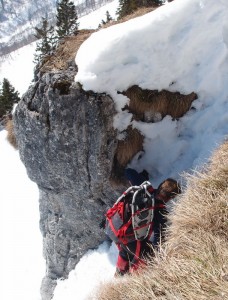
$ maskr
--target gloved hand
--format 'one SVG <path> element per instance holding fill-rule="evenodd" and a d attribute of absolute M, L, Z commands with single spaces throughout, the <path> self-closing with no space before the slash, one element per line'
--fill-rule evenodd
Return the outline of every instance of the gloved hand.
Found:
<path fill-rule="evenodd" d="M 104 229 L 105 228 L 106 220 L 105 218 L 103 219 L 102 220 L 99 224 L 99 228 Z"/>

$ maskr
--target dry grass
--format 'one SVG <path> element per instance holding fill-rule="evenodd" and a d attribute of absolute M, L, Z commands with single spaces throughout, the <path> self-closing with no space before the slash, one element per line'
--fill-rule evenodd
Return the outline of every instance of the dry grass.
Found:
<path fill-rule="evenodd" d="M 203 171 L 197 173 L 193 176 L 187 176 L 187 186 L 186 190 L 180 197 L 174 207 L 170 217 L 171 225 L 167 233 L 167 242 L 160 248 L 160 253 L 156 253 L 155 258 L 149 261 L 148 267 L 143 270 L 138 274 L 115 280 L 107 285 L 100 286 L 96 299 L 103 300 L 115 300 L 119 299 L 128 300 L 160 299 L 165 300 L 217 300 L 228 299 L 228 140 L 215 152 L 210 163 Z"/>
<path fill-rule="evenodd" d="M 93 33 L 101 29 L 92 30 L 88 30 L 84 29 L 85 30 L 79 30 L 79 33 L 75 36 L 69 36 L 65 38 L 60 44 L 57 49 L 54 55 L 47 57 L 40 70 L 42 72 L 55 72 L 59 70 L 66 70 L 71 62 L 74 60 L 77 52 L 82 43 Z M 149 8 L 141 8 L 129 15 L 117 21 L 113 21 L 103 26 L 102 29 L 124 22 L 137 17 L 145 14 L 155 9 L 151 7 Z"/>
<path fill-rule="evenodd" d="M 128 21 L 137 17 L 139 17 L 148 13 L 159 7 L 156 6 L 154 7 L 142 7 L 137 9 L 137 10 L 130 14 L 126 16 L 121 19 L 114 21 L 114 20 L 102 26 L 101 28 L 105 28 L 121 23 Z"/>
<path fill-rule="evenodd" d="M 144 138 L 143 137 L 137 129 L 132 129 L 131 125 L 126 131 L 126 137 L 122 140 L 118 140 L 117 150 L 116 153 L 117 160 L 120 165 L 125 167 L 137 153 L 143 150 L 143 142 Z"/>
<path fill-rule="evenodd" d="M 54 72 L 59 70 L 63 70 L 67 69 L 69 65 L 75 58 L 77 52 L 82 43 L 96 30 L 81 30 L 78 32 L 80 33 L 75 36 L 69 36 L 67 37 L 61 42 L 54 55 L 48 57 L 40 70 L 43 72 Z"/>
<path fill-rule="evenodd" d="M 17 143 L 14 131 L 14 127 L 13 120 L 11 118 L 7 118 L 6 122 L 5 123 L 5 128 L 7 132 L 7 139 L 10 144 L 16 149 L 18 149 Z"/>
<path fill-rule="evenodd" d="M 145 121 L 146 114 L 151 113 L 151 116 L 157 116 L 159 113 L 162 119 L 165 115 L 169 115 L 175 118 L 179 118 L 183 116 L 190 108 L 193 101 L 197 99 L 197 95 L 193 92 L 187 95 L 183 95 L 178 92 L 171 92 L 164 90 L 159 92 L 156 90 L 144 90 L 139 87 L 135 85 L 122 93 L 127 96 L 130 100 L 129 106 L 124 107 L 132 113 L 137 120 Z"/>
<path fill-rule="evenodd" d="M 124 174 L 124 170 L 127 165 L 137 153 L 143 150 L 143 144 L 144 138 L 141 134 L 137 129 L 133 129 L 130 125 L 126 130 L 125 132 L 125 136 L 122 140 L 118 140 L 116 151 L 114 158 L 111 175 L 110 179 L 110 183 L 111 183 L 113 187 L 117 187 L 123 184 L 125 184 Z"/>

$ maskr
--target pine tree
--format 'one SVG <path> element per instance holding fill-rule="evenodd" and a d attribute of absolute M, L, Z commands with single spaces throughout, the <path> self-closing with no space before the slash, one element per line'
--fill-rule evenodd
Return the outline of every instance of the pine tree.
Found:
<path fill-rule="evenodd" d="M 109 11 L 106 11 L 106 23 L 108 23 L 113 20 L 113 19 L 110 14 Z"/>
<path fill-rule="evenodd" d="M 142 0 L 141 3 L 142 5 L 140 6 L 150 7 L 159 6 L 163 4 L 164 2 L 164 0 Z"/>
<path fill-rule="evenodd" d="M 149 0 L 147 1 L 149 5 L 149 6 L 153 6 L 153 4 L 154 4 L 158 6 L 162 5 L 164 1 L 162 0 Z"/>
<path fill-rule="evenodd" d="M 0 91 L 0 118 L 1 118 L 6 114 L 10 113 L 12 109 L 14 104 L 18 102 L 20 99 L 19 94 L 6 78 L 3 79 L 2 87 Z"/>
<path fill-rule="evenodd" d="M 101 28 L 103 24 L 104 25 L 108 23 L 113 20 L 113 19 L 110 14 L 109 11 L 106 11 L 106 20 L 105 22 L 102 18 L 101 24 L 99 24 L 98 28 Z"/>
<path fill-rule="evenodd" d="M 131 14 L 132 13 L 140 7 L 145 6 L 145 2 L 148 2 L 145 0 L 120 0 L 119 2 L 119 6 L 117 10 L 118 19 L 120 19 L 127 15 Z"/>
<path fill-rule="evenodd" d="M 56 38 L 54 34 L 54 28 L 53 26 L 49 26 L 48 22 L 46 18 L 42 18 L 42 26 L 41 28 L 35 27 L 36 34 L 34 34 L 35 37 L 41 41 L 39 41 L 37 42 L 36 47 L 35 59 L 35 63 L 39 63 L 56 48 Z"/>
<path fill-rule="evenodd" d="M 119 6 L 116 13 L 118 15 L 118 19 L 120 19 L 127 15 L 128 15 L 134 12 L 137 8 L 144 7 L 157 6 L 162 5 L 164 1 L 162 0 L 120 0 L 119 2 Z"/>
<path fill-rule="evenodd" d="M 131 0 L 119 0 L 119 7 L 117 8 L 117 12 L 116 12 L 118 16 L 118 19 L 120 19 L 129 14 L 130 13 L 129 10 L 129 1 Z"/>
<path fill-rule="evenodd" d="M 61 0 L 61 1 L 57 3 L 57 21 L 56 26 L 57 24 L 57 30 L 58 38 L 60 39 L 68 35 L 75 34 L 77 34 L 79 23 L 77 22 L 78 18 L 76 10 L 76 8 L 73 2 L 68 0 Z"/>

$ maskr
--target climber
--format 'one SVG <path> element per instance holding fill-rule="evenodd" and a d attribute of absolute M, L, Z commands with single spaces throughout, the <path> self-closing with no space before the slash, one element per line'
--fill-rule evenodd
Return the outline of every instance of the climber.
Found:
<path fill-rule="evenodd" d="M 123 275 L 138 269 L 138 267 L 145 264 L 145 257 L 153 253 L 153 249 L 157 247 L 164 239 L 164 232 L 166 225 L 166 218 L 167 212 L 166 203 L 180 193 L 180 188 L 176 180 L 169 178 L 165 180 L 159 185 L 157 189 L 153 189 L 152 184 L 148 181 L 149 177 L 146 171 L 139 173 L 133 169 L 129 168 L 125 170 L 125 176 L 129 181 L 132 186 L 132 188 L 127 189 L 112 208 L 109 209 L 106 214 L 106 222 L 105 229 L 106 233 L 117 245 L 119 252 L 116 267 L 116 271 L 115 275 Z M 143 191 L 138 191 L 136 197 L 133 196 L 138 186 L 141 186 L 146 195 L 142 198 Z M 132 215 L 132 209 L 134 206 L 138 209 Z M 135 200 L 136 206 L 132 201 L 132 196 Z M 136 224 L 141 221 L 143 225 Z"/>

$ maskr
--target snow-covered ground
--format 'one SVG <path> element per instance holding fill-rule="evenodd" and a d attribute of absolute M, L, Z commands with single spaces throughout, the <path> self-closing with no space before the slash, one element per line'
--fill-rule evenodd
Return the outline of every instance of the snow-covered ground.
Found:
<path fill-rule="evenodd" d="M 8 56 L 7 60 L 0 62 L 0 82 L 1 84 L 4 78 L 8 79 L 15 89 L 19 92 L 20 96 L 24 94 L 28 88 L 33 78 L 33 70 L 35 65 L 33 63 L 36 44 L 35 42 L 31 44 L 23 47 L 18 50 L 13 52 Z"/>
<path fill-rule="evenodd" d="M 0 291 L 0 299 L 9 300 L 40 300 L 40 287 L 41 281 L 45 274 L 45 262 L 42 255 L 42 238 L 39 228 L 39 205 L 38 200 L 39 196 L 36 184 L 30 181 L 27 175 L 25 168 L 19 158 L 19 153 L 6 141 L 6 131 L 0 131 L 0 175 L 1 183 L 0 196 L 1 216 L 0 221 L 1 249 L 0 260 L 1 258 L 2 284 Z M 55 298 L 68 300 L 72 299 L 83 300 L 97 284 L 98 282 L 112 278 L 115 271 L 115 262 L 117 254 L 115 246 L 104 243 L 96 250 L 88 252 L 81 260 L 74 271 L 70 274 L 69 279 L 57 290 Z M 35 42 L 10 54 L 7 60 L 0 64 L 0 82 L 2 82 L 3 78 L 7 78 L 21 95 L 27 90 L 33 78 L 33 58 L 35 50 Z M 114 1 L 87 16 L 80 19 L 80 28 L 97 28 L 102 19 L 105 19 L 105 14 L 108 9 L 114 19 L 118 1 Z M 90 285 L 88 286 L 88 278 L 90 278 Z"/>
<path fill-rule="evenodd" d="M 33 0 L 13 0 L 9 1 L 1 1 L 1 20 L 8 20 L 1 22 L 0 35 L 0 44 L 5 43 L 12 44 L 16 41 L 18 41 L 23 37 L 21 36 L 27 37 L 33 32 L 33 28 L 37 25 L 40 19 L 45 16 L 49 19 L 55 15 L 55 10 L 52 9 L 55 7 L 56 0 L 46 0 L 45 2 Z"/>
<path fill-rule="evenodd" d="M 140 160 L 136 157 L 132 162 L 132 166 L 139 170 L 147 169 L 156 183 L 168 177 L 178 177 L 180 173 L 205 162 L 215 147 L 223 141 L 224 137 L 228 132 L 228 0 L 223 0 L 176 0 L 144 16 L 108 28 L 95 33 L 86 40 L 80 48 L 75 58 L 79 69 L 75 79 L 81 83 L 84 89 L 99 92 L 106 92 L 114 98 L 118 112 L 114 121 L 114 125 L 121 132 L 130 125 L 140 130 L 145 137 L 144 148 L 145 152 Z M 191 111 L 178 121 L 173 121 L 170 116 L 165 117 L 160 123 L 149 123 L 132 121 L 131 115 L 126 110 L 122 112 L 123 105 L 129 101 L 127 97 L 117 93 L 126 89 L 133 85 L 138 85 L 144 89 L 153 89 L 175 91 L 185 94 L 196 92 L 199 98 L 192 105 L 196 110 Z"/>
<path fill-rule="evenodd" d="M 112 18 L 115 19 L 116 19 L 116 11 L 119 4 L 119 0 L 115 0 L 111 2 L 102 7 L 95 11 L 85 16 L 84 16 L 79 19 L 79 29 L 96 29 L 101 22 L 102 20 L 106 21 L 106 11 L 108 11 Z"/>
<path fill-rule="evenodd" d="M 0 176 L 1 180 L 0 199 L 1 215 L 0 219 L 1 253 L 0 258 L 1 262 L 2 282 L 0 290 L 0 298 L 5 300 L 22 299 L 27 300 L 31 299 L 36 300 L 40 299 L 39 295 L 40 283 L 45 272 L 45 264 L 42 255 L 42 238 L 39 229 L 39 220 L 38 189 L 36 185 L 28 179 L 25 168 L 19 158 L 19 154 L 6 140 L 6 131 L 0 131 Z"/>
<path fill-rule="evenodd" d="M 11 53 L 8 57 L 6 61 L 0 62 L 0 84 L 3 80 L 3 78 L 7 78 L 10 82 L 20 94 L 21 96 L 25 93 L 33 78 L 33 70 L 35 65 L 33 64 L 35 50 L 36 46 L 36 42 L 31 44 L 23 47 L 18 50 Z M 106 11 L 108 11 L 114 20 L 116 17 L 116 11 L 118 6 L 119 0 L 113 0 L 113 1 L 93 12 L 88 15 L 82 17 L 78 19 L 79 23 L 79 29 L 97 29 L 102 20 L 106 20 Z"/>
<path fill-rule="evenodd" d="M 118 113 L 113 124 L 121 131 L 131 123 L 145 135 L 145 153 L 139 161 L 137 155 L 130 165 L 139 170 L 145 168 L 150 171 L 152 182 L 155 186 L 165 177 L 171 176 L 178 178 L 183 171 L 189 171 L 207 161 L 211 153 L 228 133 L 228 4 L 227 0 L 176 0 L 147 15 L 100 31 L 92 35 L 81 47 L 75 60 L 80 68 L 75 80 L 81 82 L 86 89 L 110 93 L 115 100 Z M 38 196 L 36 186 L 29 181 L 16 151 L 11 148 L 5 140 L 4 130 L 0 135 L 1 180 L 2 184 L 1 198 L 2 218 L 1 223 L 3 252 L 1 256 L 3 268 L 2 270 L 5 275 L 1 299 L 8 300 L 17 298 L 25 300 L 39 299 L 38 287 L 44 274 L 44 264 L 41 253 L 41 238 L 38 227 Z M 192 105 L 196 108 L 178 121 L 174 121 L 168 116 L 158 123 L 146 123 L 131 121 L 131 115 L 120 110 L 128 100 L 116 91 L 125 89 L 136 83 L 143 88 L 156 89 L 167 89 L 184 93 L 197 92 L 198 98 Z M 89 251 L 81 260 L 65 281 L 59 281 L 55 291 L 54 300 L 84 300 L 100 282 L 113 278 L 117 252 L 115 246 L 104 243 L 97 250 Z M 4 63 L 0 70 L 0 78 L 7 77 L 22 94 L 26 90 L 29 83 L 25 80 L 18 84 L 23 76 L 24 68 L 18 64 L 19 56 L 29 50 L 25 47 L 11 62 L 14 67 L 10 68 L 9 62 Z M 102 16 L 95 13 L 85 23 L 94 22 L 97 26 L 105 16 L 105 12 L 110 8 L 105 8 Z M 25 55 L 28 70 L 33 70 L 31 60 Z M 38 257 L 30 259 L 33 254 Z M 29 287 L 34 291 L 31 295 Z"/>

